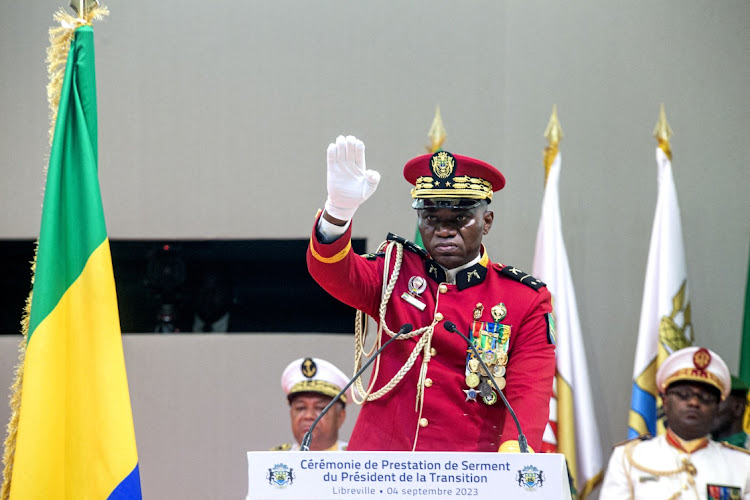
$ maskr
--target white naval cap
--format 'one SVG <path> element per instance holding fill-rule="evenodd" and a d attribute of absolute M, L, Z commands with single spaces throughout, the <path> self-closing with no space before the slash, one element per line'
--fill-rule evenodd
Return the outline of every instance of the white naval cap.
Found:
<path fill-rule="evenodd" d="M 731 388 L 731 377 L 727 365 L 718 354 L 706 348 L 693 346 L 681 349 L 670 354 L 661 364 L 656 375 L 656 381 L 659 392 L 664 393 L 670 384 L 680 381 L 690 381 L 708 384 L 716 388 L 721 392 L 722 400 L 726 398 Z"/>
<path fill-rule="evenodd" d="M 284 370 L 281 377 L 281 385 L 289 401 L 296 393 L 311 392 L 322 394 L 334 398 L 348 382 L 349 378 L 338 368 L 328 361 L 318 358 L 307 357 L 292 361 Z M 347 403 L 346 394 L 340 398 L 343 403 Z"/>

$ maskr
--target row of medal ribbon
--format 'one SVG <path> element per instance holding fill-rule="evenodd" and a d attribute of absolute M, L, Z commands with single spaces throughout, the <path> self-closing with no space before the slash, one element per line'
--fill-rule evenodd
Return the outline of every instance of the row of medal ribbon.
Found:
<path fill-rule="evenodd" d="M 498 395 L 493 389 L 488 377 L 493 377 L 499 389 L 503 390 L 506 384 L 505 376 L 508 359 L 508 348 L 511 329 L 510 325 L 505 325 L 498 323 L 507 315 L 507 310 L 503 302 L 490 309 L 495 322 L 485 322 L 479 321 L 484 308 L 479 302 L 474 309 L 474 318 L 471 331 L 471 340 L 485 364 L 489 372 L 485 369 L 476 357 L 471 349 L 467 349 L 466 368 L 466 376 L 465 381 L 468 388 L 464 390 L 466 397 L 466 401 L 476 401 L 476 397 L 481 397 L 482 401 L 488 405 L 496 404 Z"/>

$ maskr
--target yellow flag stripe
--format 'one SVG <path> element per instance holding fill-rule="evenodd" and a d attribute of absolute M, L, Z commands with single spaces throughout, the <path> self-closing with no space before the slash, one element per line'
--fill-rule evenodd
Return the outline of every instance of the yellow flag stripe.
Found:
<path fill-rule="evenodd" d="M 576 441 L 574 405 L 572 390 L 570 386 L 563 377 L 557 374 L 557 391 L 558 429 L 557 427 L 558 453 L 564 454 L 566 458 L 568 469 L 572 478 L 578 478 L 578 469 L 576 449 Z"/>
<path fill-rule="evenodd" d="M 58 304 L 39 325 L 26 354 L 23 390 L 11 498 L 106 498 L 112 491 L 137 465 L 137 455 L 121 337 L 109 243 L 106 239 L 92 254 L 79 277 L 64 294 Z"/>

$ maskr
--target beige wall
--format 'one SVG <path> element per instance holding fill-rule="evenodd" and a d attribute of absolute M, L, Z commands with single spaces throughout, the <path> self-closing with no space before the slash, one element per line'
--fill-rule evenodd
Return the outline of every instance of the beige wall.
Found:
<path fill-rule="evenodd" d="M 577 294 L 605 456 L 611 444 L 624 439 L 642 287 L 656 196 L 655 142 L 651 134 L 662 101 L 673 129 L 674 173 L 681 206 L 697 342 L 718 351 L 736 369 L 750 238 L 750 170 L 747 165 L 748 90 L 750 82 L 750 3 L 744 1 L 471 1 L 236 1 L 222 2 L 108 2 L 113 15 L 96 26 L 101 182 L 109 233 L 112 238 L 306 238 L 314 214 L 325 199 L 325 146 L 340 133 L 353 133 L 366 140 L 368 165 L 384 175 L 378 191 L 358 213 L 353 232 L 375 247 L 389 230 L 410 237 L 415 224 L 401 167 L 407 159 L 422 152 L 436 105 L 440 105 L 448 134 L 446 149 L 491 161 L 507 175 L 508 187 L 494 200 L 495 226 L 486 240 L 492 259 L 530 269 L 542 194 L 542 134 L 555 102 L 565 133 L 560 191 L 564 233 Z M 291 357 L 313 349 L 351 369 L 351 345 L 346 337 L 240 335 L 231 337 L 125 337 L 125 344 L 145 493 L 148 498 L 223 498 L 244 495 L 242 450 L 264 448 L 289 435 L 277 389 L 278 372 Z M 52 12 L 67 1 L 5 2 L 0 20 L 0 238 L 34 238 L 39 228 L 44 157 L 47 152 L 44 53 Z M 3 339 L 3 357 L 12 364 L 14 339 Z"/>

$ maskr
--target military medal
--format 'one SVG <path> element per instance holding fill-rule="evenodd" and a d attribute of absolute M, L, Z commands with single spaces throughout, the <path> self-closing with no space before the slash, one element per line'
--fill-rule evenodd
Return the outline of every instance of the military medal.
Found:
<path fill-rule="evenodd" d="M 507 314 L 507 309 L 504 303 L 500 303 L 492 307 L 491 312 L 492 316 L 496 323 L 504 319 Z"/>
<path fill-rule="evenodd" d="M 488 405 L 492 405 L 496 403 L 498 399 L 498 398 L 497 394 L 493 391 L 489 391 L 491 392 L 491 394 L 482 398 L 483 402 Z"/>
<path fill-rule="evenodd" d="M 476 373 L 471 373 L 466 376 L 465 382 L 466 380 L 466 385 L 470 388 L 476 388 L 480 383 L 480 378 L 478 374 Z"/>
<path fill-rule="evenodd" d="M 491 384 L 493 380 L 501 392 L 506 387 L 507 383 L 505 376 L 507 371 L 509 339 L 510 340 L 511 326 L 499 323 L 507 317 L 507 307 L 501 302 L 491 308 L 490 313 L 494 321 L 490 322 L 481 321 L 485 306 L 481 303 L 477 303 L 472 312 L 473 321 L 471 332 L 471 341 L 484 364 L 480 363 L 472 349 L 467 349 L 465 376 L 465 381 L 468 388 L 464 390 L 467 401 L 474 401 L 478 395 L 485 404 L 492 405 L 498 401 L 498 395 Z"/>
<path fill-rule="evenodd" d="M 475 389 L 472 388 L 464 390 L 466 397 L 465 401 L 476 401 L 476 397 L 479 395 Z"/>
<path fill-rule="evenodd" d="M 507 364 L 508 360 L 508 356 L 506 352 L 502 351 L 496 356 L 496 362 L 502 366 L 508 365 Z"/>
<path fill-rule="evenodd" d="M 480 364 L 478 360 L 474 358 L 471 358 L 468 362 L 469 370 L 474 373 L 475 373 L 479 370 Z"/>
<path fill-rule="evenodd" d="M 477 303 L 477 304 L 474 309 L 473 315 L 474 321 L 478 321 L 481 317 L 484 307 L 481 303 Z"/>
<path fill-rule="evenodd" d="M 484 379 L 479 386 L 478 391 L 482 396 L 484 398 L 490 397 L 494 393 L 489 383 L 485 380 Z"/>
<path fill-rule="evenodd" d="M 411 305 L 422 311 L 426 309 L 426 304 L 419 300 L 419 296 L 426 290 L 427 282 L 423 277 L 414 275 L 409 279 L 408 286 L 409 291 L 402 294 L 401 298 Z"/>

